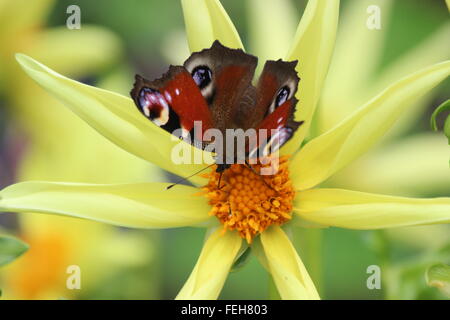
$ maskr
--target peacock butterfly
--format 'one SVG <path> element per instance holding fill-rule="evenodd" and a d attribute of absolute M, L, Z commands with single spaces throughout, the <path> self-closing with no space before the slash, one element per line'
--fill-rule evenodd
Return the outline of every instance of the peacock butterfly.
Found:
<path fill-rule="evenodd" d="M 194 53 L 185 61 L 183 66 L 170 66 L 168 72 L 158 79 L 149 81 L 138 75 L 131 93 L 132 98 L 141 113 L 159 127 L 203 149 L 215 142 L 215 139 L 206 138 L 205 132 L 210 129 L 218 130 L 225 137 L 223 145 L 215 148 L 217 156 L 216 161 L 217 167 L 216 171 L 221 173 L 235 163 L 252 158 L 258 158 L 264 148 L 264 154 L 270 154 L 278 149 L 292 137 L 295 131 L 303 122 L 294 121 L 294 113 L 297 100 L 295 96 L 299 80 L 295 68 L 298 61 L 288 62 L 280 60 L 266 62 L 256 86 L 251 85 L 257 63 L 257 57 L 247 54 L 242 49 L 229 49 L 216 40 L 210 48 Z M 235 141 L 225 134 L 231 129 L 244 134 L 252 129 L 257 135 L 245 135 L 244 150 L 236 150 Z M 201 123 L 201 130 L 195 130 L 195 123 Z M 258 135 L 263 131 L 267 131 L 266 135 Z"/>

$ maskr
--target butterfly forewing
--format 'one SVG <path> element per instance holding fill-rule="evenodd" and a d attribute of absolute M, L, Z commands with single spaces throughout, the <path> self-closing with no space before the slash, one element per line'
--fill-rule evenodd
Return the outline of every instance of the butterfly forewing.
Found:
<path fill-rule="evenodd" d="M 257 63 L 257 57 L 247 54 L 242 49 L 231 49 L 221 45 L 219 41 L 215 41 L 211 48 L 193 53 L 186 61 L 184 65 L 194 78 L 199 79 L 199 70 L 211 75 L 210 82 L 197 82 L 201 88 L 201 91 L 208 104 L 215 127 L 225 133 L 226 129 L 242 127 L 242 118 L 239 113 L 239 107 L 241 103 L 249 100 L 249 87 L 252 88 L 252 81 Z M 250 98 L 249 104 L 254 106 L 254 100 Z"/>
<path fill-rule="evenodd" d="M 190 74 L 184 67 L 178 66 L 171 66 L 168 72 L 159 79 L 153 81 L 149 81 L 139 76 L 136 76 L 136 81 L 133 89 L 131 93 L 136 105 L 141 112 L 154 123 L 170 133 L 178 132 L 182 132 L 184 137 L 188 133 L 192 133 L 194 128 L 194 122 L 198 121 L 202 123 L 202 130 L 198 130 L 198 137 L 191 137 L 198 140 L 202 138 L 203 131 L 213 127 L 212 121 L 208 107 L 199 89 Z"/>

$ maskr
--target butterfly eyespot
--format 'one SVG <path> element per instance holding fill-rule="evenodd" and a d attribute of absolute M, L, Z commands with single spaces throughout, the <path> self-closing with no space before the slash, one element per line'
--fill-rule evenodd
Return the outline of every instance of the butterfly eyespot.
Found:
<path fill-rule="evenodd" d="M 162 94 L 156 90 L 149 88 L 142 88 L 139 94 L 139 106 L 142 113 L 154 123 L 159 126 L 165 125 L 169 120 L 169 106 L 166 100 Z"/>
<path fill-rule="evenodd" d="M 288 100 L 290 94 L 290 90 L 288 86 L 283 86 L 278 92 L 275 101 L 275 107 L 278 107 Z"/>
<path fill-rule="evenodd" d="M 212 80 L 212 73 L 210 69 L 206 66 L 199 66 L 195 68 L 194 68 L 191 74 L 195 82 L 200 89 L 204 88 L 210 84 Z"/>

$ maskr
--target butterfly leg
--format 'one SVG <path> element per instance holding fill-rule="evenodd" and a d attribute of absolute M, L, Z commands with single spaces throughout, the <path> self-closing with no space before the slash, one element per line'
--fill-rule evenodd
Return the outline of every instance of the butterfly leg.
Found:
<path fill-rule="evenodd" d="M 223 171 L 221 171 L 219 176 L 218 185 L 218 190 L 219 190 L 223 187 L 225 186 L 225 183 L 222 187 L 221 185 L 221 181 L 223 173 Z"/>

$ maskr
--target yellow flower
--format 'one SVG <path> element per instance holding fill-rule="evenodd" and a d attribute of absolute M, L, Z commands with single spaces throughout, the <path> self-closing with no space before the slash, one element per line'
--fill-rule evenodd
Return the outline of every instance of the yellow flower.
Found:
<path fill-rule="evenodd" d="M 341 27 L 338 33 L 333 59 L 320 101 L 315 126 L 317 134 L 325 132 L 334 126 L 369 99 L 395 80 L 401 78 L 418 69 L 450 58 L 450 21 L 446 21 L 425 39 L 400 56 L 384 68 L 377 68 L 384 53 L 391 49 L 385 45 L 391 23 L 390 19 L 395 4 L 393 0 L 385 0 L 377 2 L 382 14 L 381 30 L 370 30 L 360 25 L 369 17 L 365 9 L 374 2 L 367 0 L 350 1 L 343 11 Z M 427 116 L 426 107 L 432 104 L 432 99 L 437 94 L 427 94 L 409 104 L 408 111 L 403 118 L 399 120 L 383 140 L 383 143 L 375 148 L 327 181 L 327 185 L 360 190 L 368 192 L 384 192 L 397 195 L 419 196 L 426 194 L 445 194 L 450 188 L 450 172 L 447 165 L 448 156 L 445 138 L 440 134 L 430 132 L 418 133 L 404 137 L 407 132 L 414 130 L 420 120 Z M 359 179 L 362 174 L 365 179 Z M 413 40 L 416 35 L 411 35 Z"/>
<path fill-rule="evenodd" d="M 355 229 L 375 229 L 450 222 L 450 198 L 417 199 L 365 193 L 340 189 L 321 188 L 317 186 L 368 150 L 381 138 L 408 107 L 410 102 L 420 97 L 450 75 L 450 61 L 441 62 L 415 72 L 394 83 L 348 116 L 331 129 L 301 146 L 307 134 L 319 98 L 333 50 L 339 10 L 339 0 L 309 1 L 285 60 L 299 59 L 300 63 L 297 70 L 302 79 L 299 92 L 296 119 L 306 121 L 295 136 L 281 150 L 282 154 L 289 155 L 289 182 L 295 188 L 295 197 L 292 201 L 292 212 L 283 212 L 292 220 L 281 227 L 274 223 L 263 230 L 251 243 L 252 250 L 271 274 L 282 299 L 319 299 L 318 294 L 300 258 L 297 254 L 286 232 L 288 225 L 331 226 Z M 164 228 L 186 226 L 208 226 L 207 238 L 196 266 L 177 297 L 181 299 L 207 299 L 217 298 L 232 265 L 247 246 L 238 232 L 232 231 L 223 232 L 218 219 L 207 214 L 213 209 L 209 203 L 215 197 L 200 197 L 198 187 L 180 186 L 165 191 L 166 183 L 147 183 L 116 185 L 96 185 L 43 182 L 23 182 L 6 188 L 0 192 L 0 209 L 7 211 L 61 214 L 136 228 Z M 115 93 L 82 84 L 61 75 L 29 57 L 19 54 L 17 59 L 27 73 L 45 89 L 61 100 L 73 111 L 103 135 L 122 148 L 175 174 L 186 176 L 206 165 L 176 165 L 170 161 L 171 150 L 176 143 L 170 134 L 151 124 L 139 114 L 131 99 Z M 208 0 L 182 1 L 190 47 L 194 51 L 210 46 L 216 38 L 229 47 L 243 47 L 238 34 L 219 2 Z M 198 176 L 190 180 L 197 186 L 205 184 L 205 180 Z M 272 187 L 277 183 L 276 176 L 267 178 Z M 266 204 L 262 201 L 256 206 L 265 209 Z M 227 174 L 239 174 L 239 169 L 235 169 Z M 270 203 L 278 208 L 282 201 Z M 248 195 L 239 193 L 235 198 Z M 230 176 L 228 182 L 233 183 Z"/>
<path fill-rule="evenodd" d="M 46 17 L 54 2 L 50 0 L 29 1 L 25 0 L 0 0 L 0 90 L 10 117 L 11 126 L 26 137 L 28 143 L 23 156 L 19 161 L 17 176 L 18 181 L 41 179 L 60 181 L 116 183 L 144 179 L 148 181 L 146 174 L 152 174 L 150 165 L 118 148 L 95 133 L 81 120 L 44 91 L 21 70 L 14 57 L 15 52 L 25 52 L 49 64 L 56 69 L 73 77 L 99 74 L 120 58 L 122 49 L 119 39 L 109 30 L 84 23 L 81 30 L 69 30 L 65 26 L 44 28 Z M 20 236 L 30 244 L 30 250 L 20 259 L 2 270 L 3 297 L 17 299 L 72 297 L 80 291 L 66 289 L 67 266 L 75 264 L 83 268 L 83 287 L 88 290 L 104 278 L 104 270 L 96 266 L 108 264 L 109 270 L 116 270 L 125 265 L 104 249 L 115 239 L 120 239 L 122 244 L 128 244 L 128 249 L 119 252 L 125 261 L 129 261 L 122 255 L 140 250 L 139 257 L 151 257 L 152 244 L 141 236 L 120 234 L 109 226 L 97 224 L 92 222 L 53 216 L 20 215 Z M 104 166 L 98 167 L 99 161 L 103 162 Z"/>

